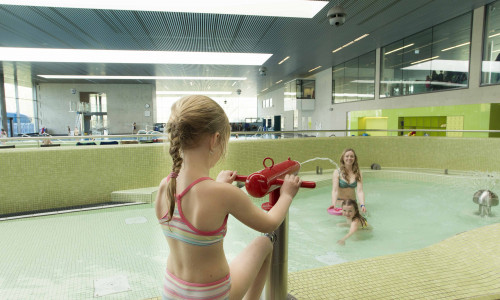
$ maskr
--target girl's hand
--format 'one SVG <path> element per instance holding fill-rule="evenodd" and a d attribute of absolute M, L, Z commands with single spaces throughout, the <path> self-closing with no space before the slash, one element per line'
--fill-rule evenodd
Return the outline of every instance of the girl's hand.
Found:
<path fill-rule="evenodd" d="M 337 244 L 341 245 L 345 245 L 345 241 L 341 239 L 342 240 L 337 241 Z"/>
<path fill-rule="evenodd" d="M 335 206 L 333 203 L 332 205 L 328 207 L 328 209 L 332 209 L 336 207 Z"/>
<path fill-rule="evenodd" d="M 364 205 L 361 206 L 361 211 L 364 213 L 366 213 L 366 206 Z"/>
<path fill-rule="evenodd" d="M 282 195 L 285 194 L 289 195 L 292 199 L 295 196 L 302 182 L 302 181 L 298 176 L 287 174 L 284 179 L 284 182 L 281 188 L 280 192 Z"/>
<path fill-rule="evenodd" d="M 232 184 L 235 179 L 237 175 L 237 173 L 236 171 L 226 170 L 222 170 L 218 175 L 216 179 L 217 182 L 222 182 Z"/>

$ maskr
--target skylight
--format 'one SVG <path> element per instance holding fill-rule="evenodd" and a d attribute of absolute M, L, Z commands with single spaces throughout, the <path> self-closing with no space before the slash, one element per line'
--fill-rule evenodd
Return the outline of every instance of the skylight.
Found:
<path fill-rule="evenodd" d="M 155 0 L 127 1 L 105 0 L 0 0 L 0 4 L 31 6 L 94 9 L 122 10 L 143 11 L 160 11 L 177 12 L 200 13 L 226 14 L 237 15 L 252 15 L 282 17 L 311 18 L 315 16 L 322 8 L 328 4 L 328 1 L 283 0 L 254 0 L 250 1 L 218 0 L 212 0 L 208 1 L 204 0 L 187 0 L 183 1 L 171 0 L 165 0 L 161 1 Z"/>
<path fill-rule="evenodd" d="M 110 50 L 76 49 L 35 48 L 34 48 L 0 47 L 0 61 L 18 61 L 41 62 L 57 62 L 80 63 L 117 63 L 158 64 L 183 64 L 224 65 L 263 65 L 273 54 L 257 53 L 234 53 L 212 52 L 185 52 L 163 51 Z"/>

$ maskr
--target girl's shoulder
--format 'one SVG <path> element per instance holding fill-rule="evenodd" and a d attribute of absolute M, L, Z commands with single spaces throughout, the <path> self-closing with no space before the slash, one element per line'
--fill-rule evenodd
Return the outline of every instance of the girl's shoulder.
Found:
<path fill-rule="evenodd" d="M 362 217 L 361 218 L 357 218 L 354 220 L 357 224 L 359 229 L 369 229 L 370 227 L 367 220 L 365 219 L 367 218 Z"/>

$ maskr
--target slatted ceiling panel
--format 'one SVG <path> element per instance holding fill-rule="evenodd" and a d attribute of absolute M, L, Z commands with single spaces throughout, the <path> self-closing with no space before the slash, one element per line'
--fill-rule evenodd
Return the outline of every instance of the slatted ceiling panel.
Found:
<path fill-rule="evenodd" d="M 71 25 L 54 13 L 51 8 L 39 7 L 31 7 L 24 11 L 16 12 L 16 16 L 32 26 L 32 30 L 35 35 L 47 36 L 50 44 L 51 39 L 53 39 L 52 43 L 56 44 L 56 47 L 71 48 L 77 47 L 84 48 L 89 48 L 92 44 L 85 39 L 74 33 L 74 28 L 71 28 Z"/>
<path fill-rule="evenodd" d="M 9 46 L 9 44 L 20 45 L 24 45 L 31 41 L 31 43 L 40 46 L 43 42 L 43 40 L 39 38 L 32 35 L 29 31 L 24 30 L 20 30 L 19 26 L 25 27 L 29 26 L 24 23 L 20 24 L 15 16 L 8 12 L 4 7 L 0 6 L 0 36 L 3 38 L 0 38 L 0 45 L 5 46 Z"/>
<path fill-rule="evenodd" d="M 79 10 L 83 13 L 78 14 L 78 18 L 75 22 L 86 31 L 92 35 L 98 42 L 94 48 L 103 49 L 120 49 L 124 50 L 131 49 L 140 49 L 141 45 L 135 38 L 129 36 L 122 24 L 116 20 L 115 13 L 111 11 L 99 10 Z M 73 13 L 69 15 L 75 15 Z"/>
<path fill-rule="evenodd" d="M 52 45 L 63 45 L 67 48 L 68 43 L 48 32 L 35 23 L 36 21 L 42 19 L 30 9 L 14 6 L 2 6 L 0 12 L 0 20 L 2 20 L 2 24 L 4 24 L 15 30 L 16 36 L 19 31 L 19 37 L 23 36 L 25 38 L 18 42 L 19 38 L 12 41 L 13 45 L 21 47 L 37 47 L 43 44 L 47 45 L 48 47 L 52 47 Z"/>
<path fill-rule="evenodd" d="M 58 8 L 29 7 L 0 5 L 0 46 L 68 48 L 119 49 L 181 51 L 248 52 L 270 53 L 275 54 L 267 61 L 268 77 L 258 77 L 257 66 L 189 66 L 183 65 L 165 66 L 126 64 L 33 64 L 33 74 L 74 74 L 139 75 L 194 76 L 248 76 L 249 80 L 237 83 L 242 87 L 259 85 L 259 91 L 281 79 L 285 80 L 298 77 L 317 65 L 322 65 L 327 68 L 414 33 L 464 12 L 494 0 L 456 1 L 452 0 L 335 0 L 329 2 L 313 19 L 268 17 L 264 16 L 241 16 L 217 14 L 197 14 L 166 12 L 141 12 Z M 348 15 L 346 24 L 342 27 L 331 27 L 326 16 L 327 10 L 336 5 L 343 5 Z M 332 54 L 332 50 L 365 33 L 371 33 L 370 37 L 350 46 L 348 50 Z M 185 89 L 188 82 L 177 81 L 168 83 L 171 88 Z M 210 86 L 226 86 L 233 92 L 232 82 L 213 82 Z M 276 64 L 286 56 L 293 57 L 283 65 Z"/>

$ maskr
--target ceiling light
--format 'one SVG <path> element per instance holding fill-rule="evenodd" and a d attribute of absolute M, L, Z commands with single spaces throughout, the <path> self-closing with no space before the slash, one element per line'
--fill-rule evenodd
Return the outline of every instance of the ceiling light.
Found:
<path fill-rule="evenodd" d="M 276 84 L 278 84 L 282 82 L 284 80 L 280 80 L 275 83 Z"/>
<path fill-rule="evenodd" d="M 365 34 L 355 39 L 354 42 L 358 41 L 369 35 L 370 34 Z"/>
<path fill-rule="evenodd" d="M 318 69 L 322 67 L 323 66 L 318 66 L 308 71 L 309 72 L 311 72 Z"/>
<path fill-rule="evenodd" d="M 444 52 L 445 51 L 446 51 L 456 48 L 461 47 L 467 45 L 471 44 L 469 43 L 471 42 L 468 42 L 461 44 L 447 48 L 440 50 Z"/>
<path fill-rule="evenodd" d="M 344 47 L 340 47 L 336 49 L 331 52 L 334 53 L 342 49 Z"/>
<path fill-rule="evenodd" d="M 36 75 L 48 79 L 92 79 L 96 80 L 100 79 L 107 80 L 215 80 L 226 80 L 230 81 L 235 80 L 246 80 L 246 77 L 207 77 L 185 76 L 121 76 L 87 75 Z"/>
<path fill-rule="evenodd" d="M 493 38 L 491 37 L 499 36 L 500 34 L 500 33 L 498 33 L 488 36 L 488 38 Z"/>
<path fill-rule="evenodd" d="M 291 57 L 289 56 L 286 57 L 277 64 L 282 64 L 284 62 Z"/>
<path fill-rule="evenodd" d="M 424 59 L 410 63 L 411 65 L 416 64 L 421 62 L 425 62 L 426 61 L 435 59 L 439 57 L 440 56 L 436 56 L 432 57 Z"/>
<path fill-rule="evenodd" d="M 261 65 L 267 61 L 273 54 L 255 53 L 233 53 L 211 52 L 185 52 L 163 51 L 110 50 L 70 49 L 40 48 L 30 48 L 0 47 L 0 61 L 18 61 L 41 62 L 100 63 L 118 63 L 159 64 L 200 64 L 223 65 Z"/>
<path fill-rule="evenodd" d="M 370 34 L 365 34 L 357 38 L 352 41 L 351 41 L 340 47 L 332 51 L 332 53 L 334 53 L 356 42 L 357 42 L 362 39 L 369 35 Z"/>
<path fill-rule="evenodd" d="M 134 1 L 96 0 L 77 1 L 65 0 L 0 0 L 0 4 L 31 6 L 95 9 L 123 10 L 142 11 L 158 11 L 202 13 L 269 16 L 280 17 L 313 18 L 324 6 L 328 5 L 328 1 L 281 0 L 263 0 L 241 1 L 227 0 L 169 1 L 148 0 Z"/>
<path fill-rule="evenodd" d="M 159 95 L 228 95 L 232 94 L 232 92 L 220 91 L 157 91 L 156 94 Z"/>
<path fill-rule="evenodd" d="M 384 55 L 388 55 L 389 54 L 403 49 L 414 45 L 414 43 L 410 43 L 412 44 L 406 45 L 404 46 L 390 51 L 385 53 Z"/>

